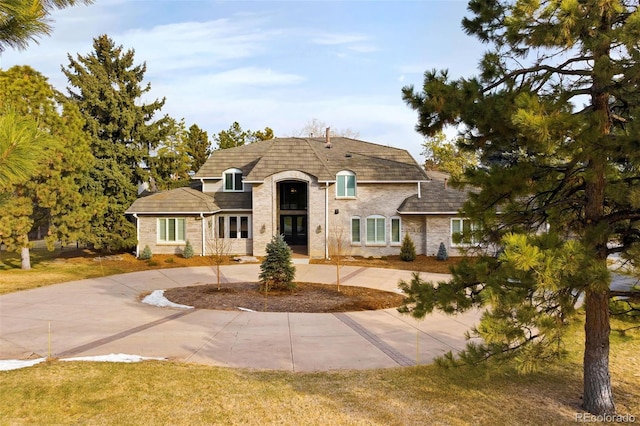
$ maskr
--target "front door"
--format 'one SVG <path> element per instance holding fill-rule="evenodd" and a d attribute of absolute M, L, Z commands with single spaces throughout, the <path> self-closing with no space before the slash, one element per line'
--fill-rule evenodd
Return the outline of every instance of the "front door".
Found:
<path fill-rule="evenodd" d="M 285 242 L 290 246 L 297 245 L 307 245 L 307 220 L 306 215 L 283 215 L 280 216 L 280 227 L 282 234 L 283 232 Z"/>

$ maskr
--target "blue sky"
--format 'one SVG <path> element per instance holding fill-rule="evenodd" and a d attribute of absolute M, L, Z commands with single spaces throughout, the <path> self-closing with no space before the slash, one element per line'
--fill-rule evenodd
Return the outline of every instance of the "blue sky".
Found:
<path fill-rule="evenodd" d="M 6 69 L 14 65 L 27 64 L 44 74 L 54 86 L 66 93 L 68 83 L 59 68 L 68 65 L 67 53 L 86 55 L 92 51 L 93 38 L 106 33 L 119 45 L 135 51 L 136 63 L 147 62 L 146 80 L 153 88 L 147 100 L 167 97 L 162 111 L 177 119 L 184 118 L 187 126 L 196 123 L 212 135 L 238 121 L 244 129 L 258 130 L 268 126 L 274 129 L 276 136 L 291 136 L 314 117 L 338 130 L 347 128 L 359 133 L 360 139 L 406 149 L 419 161 L 423 137 L 414 131 L 417 115 L 401 100 L 401 88 L 408 84 L 421 85 L 424 70 L 447 68 L 452 77 L 473 75 L 485 47 L 462 31 L 460 23 L 466 13 L 466 2 L 427 0 L 401 1 L 322 1 L 98 0 L 93 4 L 53 12 L 54 32 L 24 51 L 7 50 L 0 57 L 0 67 Z"/>

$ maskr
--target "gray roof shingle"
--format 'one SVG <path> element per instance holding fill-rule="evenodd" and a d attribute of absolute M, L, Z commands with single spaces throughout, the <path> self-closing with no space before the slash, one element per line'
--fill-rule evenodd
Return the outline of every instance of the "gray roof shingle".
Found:
<path fill-rule="evenodd" d="M 463 206 L 467 199 L 468 190 L 460 190 L 452 187 L 445 184 L 445 181 L 435 177 L 431 181 L 421 183 L 421 199 L 416 195 L 406 198 L 397 211 L 402 214 L 425 214 L 448 213 L 457 213 Z"/>
<path fill-rule="evenodd" d="M 209 193 L 204 193 L 196 189 L 184 187 L 172 190 L 159 192 L 145 197 L 139 198 L 130 206 L 125 213 L 130 214 L 148 214 L 169 213 L 173 214 L 200 213 L 210 213 L 222 210 L 246 210 L 251 209 L 251 192 L 237 193 L 226 193 L 222 192 L 213 194 Z"/>
<path fill-rule="evenodd" d="M 225 170 L 232 168 L 241 168 L 246 181 L 262 181 L 272 174 L 289 170 L 298 170 L 314 176 L 321 181 L 333 181 L 340 170 L 351 170 L 356 174 L 359 181 L 419 181 L 428 179 L 424 171 L 406 150 L 371 143 L 342 137 L 332 137 L 331 148 L 326 148 L 324 138 L 278 138 L 229 149 L 214 151 L 206 162 L 196 174 L 194 178 L 220 178 Z"/>

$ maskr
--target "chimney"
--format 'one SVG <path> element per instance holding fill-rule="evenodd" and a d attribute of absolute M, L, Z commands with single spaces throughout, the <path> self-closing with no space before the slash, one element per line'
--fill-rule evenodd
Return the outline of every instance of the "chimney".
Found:
<path fill-rule="evenodd" d="M 444 188 L 447 189 L 447 180 L 449 179 L 445 178 L 444 179 Z"/>
<path fill-rule="evenodd" d="M 331 148 L 330 129 L 330 127 L 327 127 L 325 133 L 325 147 L 327 148 Z"/>

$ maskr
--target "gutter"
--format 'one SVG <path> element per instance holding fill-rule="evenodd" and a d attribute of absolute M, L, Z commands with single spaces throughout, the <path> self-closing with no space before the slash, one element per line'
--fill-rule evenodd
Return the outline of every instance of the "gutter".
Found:
<path fill-rule="evenodd" d="M 136 213 L 132 214 L 136 221 L 136 248 L 135 255 L 137 259 L 139 255 L 140 233 L 140 228 L 138 215 Z"/>
<path fill-rule="evenodd" d="M 204 214 L 202 213 L 200 213 L 201 222 L 202 236 L 202 254 L 200 255 L 204 256 L 206 255 L 205 240 L 205 225 Z"/>

